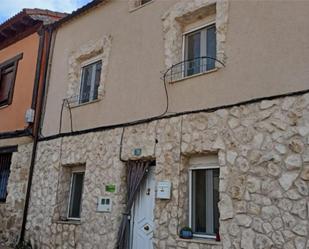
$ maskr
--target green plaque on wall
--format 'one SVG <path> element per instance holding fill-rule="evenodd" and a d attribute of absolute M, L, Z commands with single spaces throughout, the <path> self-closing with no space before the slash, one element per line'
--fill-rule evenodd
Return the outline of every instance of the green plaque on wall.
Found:
<path fill-rule="evenodd" d="M 108 184 L 110 185 L 106 185 L 105 188 L 106 192 L 114 193 L 116 190 L 116 186 L 113 184 Z"/>

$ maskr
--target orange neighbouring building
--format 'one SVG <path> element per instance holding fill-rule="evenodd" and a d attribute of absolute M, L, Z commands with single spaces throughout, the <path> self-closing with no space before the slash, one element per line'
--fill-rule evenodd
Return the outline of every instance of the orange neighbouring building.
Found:
<path fill-rule="evenodd" d="M 27 189 L 29 189 L 28 181 L 31 174 L 30 166 L 32 161 L 35 141 L 40 120 L 41 104 L 41 100 L 44 93 L 44 80 L 47 73 L 47 65 L 49 50 L 51 42 L 51 30 L 50 25 L 65 16 L 65 14 L 46 10 L 36 9 L 23 9 L 23 10 L 0 25 L 0 246 L 5 245 L 13 246 L 18 243 L 24 220 L 25 204 Z"/>

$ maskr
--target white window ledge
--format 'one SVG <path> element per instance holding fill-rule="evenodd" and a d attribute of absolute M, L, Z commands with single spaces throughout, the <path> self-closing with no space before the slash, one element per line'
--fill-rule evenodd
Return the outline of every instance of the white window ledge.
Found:
<path fill-rule="evenodd" d="M 214 239 L 207 239 L 197 238 L 189 239 L 177 238 L 176 241 L 191 243 L 207 244 L 212 245 L 222 245 L 222 242 L 213 240 Z"/>

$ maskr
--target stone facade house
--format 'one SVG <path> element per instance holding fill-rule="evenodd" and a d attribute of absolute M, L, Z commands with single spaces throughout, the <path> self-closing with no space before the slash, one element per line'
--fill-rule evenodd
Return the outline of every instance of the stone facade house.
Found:
<path fill-rule="evenodd" d="M 38 138 L 37 134 L 39 123 L 39 116 L 43 85 L 43 76 L 46 70 L 46 61 L 48 45 L 50 38 L 50 32 L 44 27 L 64 16 L 63 14 L 39 9 L 25 9 L 0 25 L 0 248 L 3 244 L 8 245 L 15 245 L 19 239 L 23 222 L 24 209 L 27 189 L 28 178 L 34 144 L 33 141 Z"/>
<path fill-rule="evenodd" d="M 42 119 L 41 136 L 38 144 L 26 226 L 25 238 L 35 248 L 113 249 L 118 248 L 145 249 L 173 249 L 177 248 L 202 249 L 308 249 L 309 157 L 309 95 L 308 91 L 309 29 L 309 3 L 304 1 L 287 1 L 167 0 L 95 0 L 53 25 L 53 34 Z M 192 239 L 181 238 L 180 231 L 189 226 L 194 234 Z"/>

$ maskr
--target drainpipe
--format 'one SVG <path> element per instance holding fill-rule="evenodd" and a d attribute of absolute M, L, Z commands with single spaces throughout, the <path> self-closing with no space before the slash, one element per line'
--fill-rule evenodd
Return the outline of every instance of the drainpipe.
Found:
<path fill-rule="evenodd" d="M 35 79 L 35 85 L 38 89 L 34 89 L 34 93 L 36 96 L 36 100 L 34 100 L 36 108 L 35 119 L 33 130 L 34 137 L 30 167 L 28 177 L 28 181 L 26 193 L 22 224 L 18 245 L 22 245 L 24 241 L 26 223 L 27 219 L 31 189 L 32 182 L 35 162 L 40 128 L 41 116 L 42 107 L 44 99 L 45 85 L 47 73 L 47 68 L 51 46 L 52 30 L 51 26 L 47 26 L 42 28 L 43 29 L 39 32 L 40 38 L 39 53 Z M 39 93 L 40 82 L 42 81 L 42 88 L 40 94 Z M 46 56 L 44 65 L 42 65 L 42 61 L 44 57 L 45 54 Z M 43 78 L 40 77 L 43 68 Z M 45 39 L 47 35 L 47 40 Z"/>

